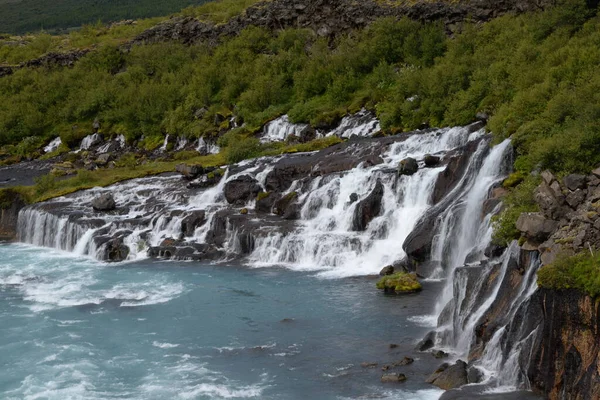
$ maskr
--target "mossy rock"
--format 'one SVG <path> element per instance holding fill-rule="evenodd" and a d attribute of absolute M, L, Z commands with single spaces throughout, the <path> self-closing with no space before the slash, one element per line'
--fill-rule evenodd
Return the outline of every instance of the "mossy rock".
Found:
<path fill-rule="evenodd" d="M 502 186 L 506 189 L 512 188 L 516 186 L 521 183 L 525 179 L 525 175 L 521 172 L 515 172 L 510 175 L 503 181 Z"/>
<path fill-rule="evenodd" d="M 382 277 L 377 283 L 377 288 L 383 290 L 387 293 L 395 293 L 399 294 L 406 293 L 414 293 L 422 290 L 422 286 L 418 280 L 415 273 L 398 272 L 394 274 Z"/>
<path fill-rule="evenodd" d="M 259 192 L 256 198 L 256 201 L 260 201 L 270 196 L 271 192 Z"/>
<path fill-rule="evenodd" d="M 240 210 L 240 214 L 244 215 L 248 214 L 248 210 L 247 208 L 243 208 Z"/>

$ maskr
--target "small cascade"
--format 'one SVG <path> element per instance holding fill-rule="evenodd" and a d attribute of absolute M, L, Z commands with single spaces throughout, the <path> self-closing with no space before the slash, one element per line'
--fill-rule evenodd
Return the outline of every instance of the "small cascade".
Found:
<path fill-rule="evenodd" d="M 202 154 L 216 154 L 220 152 L 220 147 L 213 143 L 209 143 L 205 141 L 205 140 L 202 136 L 198 141 L 197 145 L 196 146 L 196 151 Z"/>
<path fill-rule="evenodd" d="M 94 133 L 94 134 L 84 137 L 80 145 L 80 150 L 89 150 L 89 149 L 102 143 L 102 137 L 99 133 Z"/>
<path fill-rule="evenodd" d="M 181 137 L 177 137 L 177 140 L 175 146 L 175 150 L 178 151 L 182 150 L 187 146 L 188 142 L 187 138 L 180 136 Z"/>
<path fill-rule="evenodd" d="M 301 136 L 302 132 L 309 128 L 309 124 L 295 124 L 291 123 L 287 115 L 284 115 L 266 124 L 263 130 L 263 134 L 261 136 L 261 142 L 284 141 L 290 136 Z"/>
<path fill-rule="evenodd" d="M 345 138 L 349 138 L 354 136 L 363 137 L 369 137 L 382 130 L 379 121 L 373 113 L 363 108 L 357 113 L 352 115 L 348 115 L 343 118 L 338 127 L 326 134 L 329 136 L 334 135 Z"/>
<path fill-rule="evenodd" d="M 163 143 L 159 149 L 160 152 L 164 152 L 168 150 L 167 149 L 169 142 L 170 135 L 168 134 L 166 134 L 165 138 L 163 142 Z"/>
<path fill-rule="evenodd" d="M 45 153 L 49 153 L 54 151 L 57 150 L 62 143 L 62 141 L 60 137 L 56 137 L 58 138 L 53 139 L 48 145 L 43 148 L 45 149 L 43 149 Z"/>

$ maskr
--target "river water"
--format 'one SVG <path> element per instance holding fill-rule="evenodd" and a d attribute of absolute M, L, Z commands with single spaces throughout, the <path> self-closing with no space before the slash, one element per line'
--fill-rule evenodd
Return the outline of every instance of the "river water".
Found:
<path fill-rule="evenodd" d="M 325 279 L 309 273 L 277 268 L 254 268 L 226 265 L 148 261 L 111 265 L 57 251 L 22 245 L 8 244 L 0 246 L 0 351 L 1 356 L 0 398 L 7 399 L 258 399 L 337 399 L 372 398 L 414 400 L 438 399 L 442 391 L 422 382 L 440 362 L 426 353 L 413 353 L 414 345 L 429 329 L 420 317 L 432 313 L 440 283 L 425 283 L 425 290 L 419 294 L 397 297 L 384 295 L 375 288 L 375 280 L 368 278 Z M 417 359 L 411 366 L 397 367 L 392 371 L 405 373 L 409 379 L 403 384 L 380 384 L 382 362 L 398 361 L 405 356 Z M 360 363 L 378 361 L 378 368 L 361 368 Z"/>

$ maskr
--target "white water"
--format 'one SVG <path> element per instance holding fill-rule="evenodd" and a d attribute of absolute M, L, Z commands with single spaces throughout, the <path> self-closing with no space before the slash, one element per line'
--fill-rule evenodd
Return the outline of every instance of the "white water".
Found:
<path fill-rule="evenodd" d="M 98 133 L 94 133 L 94 134 L 86 136 L 82 141 L 80 145 L 80 150 L 88 150 L 93 146 L 97 144 L 101 141 L 101 137 Z"/>
<path fill-rule="evenodd" d="M 345 138 L 349 138 L 353 136 L 364 137 L 368 137 L 380 131 L 381 127 L 378 119 L 367 110 L 363 108 L 362 110 L 355 114 L 345 116 L 341 121 L 339 126 L 327 134 L 327 136 L 334 135 Z"/>
<path fill-rule="evenodd" d="M 287 115 L 284 115 L 272 121 L 271 121 L 265 125 L 261 139 L 262 142 L 283 141 L 287 139 L 287 137 L 291 135 L 297 136 L 309 126 L 306 124 L 295 124 L 291 123 Z"/>
<path fill-rule="evenodd" d="M 44 147 L 44 151 L 45 153 L 49 153 L 55 151 L 62 143 L 62 141 L 60 137 L 56 137 L 58 138 L 53 139 L 48 145 Z"/>
<path fill-rule="evenodd" d="M 220 152 L 220 147 L 213 143 L 208 143 L 201 137 L 198 141 L 197 145 L 196 146 L 196 151 L 200 152 L 201 153 L 212 154 L 216 154 Z"/>
<path fill-rule="evenodd" d="M 170 135 L 168 133 L 165 137 L 165 138 L 162 145 L 159 149 L 159 151 L 164 152 L 167 150 L 168 142 L 169 144 L 169 139 Z"/>

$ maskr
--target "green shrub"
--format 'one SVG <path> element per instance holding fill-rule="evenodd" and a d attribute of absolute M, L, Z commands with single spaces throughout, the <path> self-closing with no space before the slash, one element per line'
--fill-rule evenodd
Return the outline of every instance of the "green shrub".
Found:
<path fill-rule="evenodd" d="M 259 140 L 255 138 L 245 137 L 240 136 L 237 140 L 230 140 L 229 145 L 226 149 L 226 159 L 229 164 L 237 163 L 246 159 L 257 157 L 260 155 L 261 150 L 261 146 Z"/>
<path fill-rule="evenodd" d="M 556 259 L 554 263 L 542 267 L 538 272 L 538 284 L 540 287 L 559 290 L 572 289 L 576 289 L 593 297 L 600 296 L 600 254 L 591 255 L 588 251 L 571 257 L 565 256 L 561 256 Z"/>
<path fill-rule="evenodd" d="M 52 175 L 48 174 L 35 178 L 35 190 L 38 195 L 48 192 L 57 187 L 57 182 L 56 178 Z"/>

